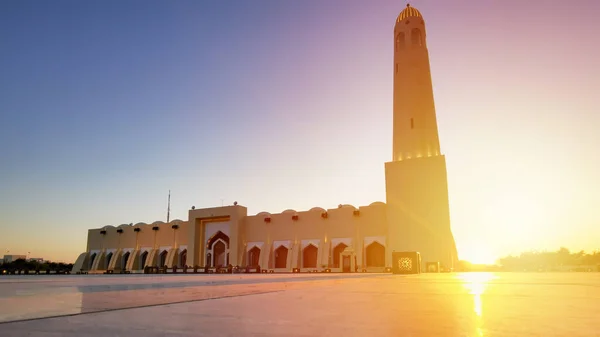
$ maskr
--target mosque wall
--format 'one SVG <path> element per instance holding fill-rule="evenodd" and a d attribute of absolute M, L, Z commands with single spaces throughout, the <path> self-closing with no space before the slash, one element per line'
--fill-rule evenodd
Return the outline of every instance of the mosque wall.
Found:
<path fill-rule="evenodd" d="M 337 208 L 327 209 L 316 207 L 306 211 L 287 210 L 280 213 L 272 214 L 265 212 L 250 216 L 246 216 L 246 208 L 242 206 L 230 206 L 205 209 L 190 210 L 190 221 L 174 220 L 168 223 L 158 221 L 151 224 L 139 223 L 134 225 L 108 226 L 88 231 L 88 254 L 115 253 L 120 249 L 124 253 L 138 251 L 136 257 L 145 252 L 152 253 L 148 265 L 159 263 L 161 254 L 177 255 L 185 251 L 190 252 L 185 264 L 214 267 L 221 264 L 246 265 L 253 261 L 249 251 L 255 247 L 259 249 L 261 256 L 257 263 L 263 268 L 275 269 L 275 250 L 283 246 L 289 250 L 289 261 L 283 264 L 286 270 L 303 267 L 305 263 L 304 249 L 312 244 L 318 250 L 318 269 L 333 262 L 332 252 L 340 242 L 355 249 L 358 259 L 358 265 L 362 267 L 365 245 L 373 241 L 366 242 L 365 237 L 385 238 L 387 231 L 385 204 L 377 202 L 370 205 L 357 208 L 351 205 L 341 205 Z M 228 241 L 222 256 L 217 259 L 215 248 L 212 244 L 216 236 L 227 237 Z M 167 265 L 179 264 L 182 257 L 172 257 Z M 143 268 L 141 264 L 137 262 L 129 267 L 135 270 Z M 101 271 L 103 263 L 95 267 Z M 292 259 L 293 250 L 296 258 Z"/>

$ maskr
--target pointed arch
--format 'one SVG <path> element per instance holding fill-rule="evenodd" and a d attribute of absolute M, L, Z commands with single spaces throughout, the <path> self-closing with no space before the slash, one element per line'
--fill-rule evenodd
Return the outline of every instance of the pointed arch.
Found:
<path fill-rule="evenodd" d="M 411 32 L 411 42 L 413 46 L 422 46 L 423 44 L 423 39 L 421 30 L 418 28 L 413 28 Z"/>
<path fill-rule="evenodd" d="M 108 269 L 109 265 L 110 267 L 110 262 L 112 258 L 113 254 L 111 251 L 109 254 L 108 253 L 105 259 L 105 263 L 106 265 L 104 269 Z"/>
<path fill-rule="evenodd" d="M 259 247 L 255 246 L 248 251 L 248 265 L 253 267 L 256 266 L 260 265 L 260 258 L 261 250 Z"/>
<path fill-rule="evenodd" d="M 339 268 L 340 266 L 340 254 L 348 247 L 345 243 L 341 242 L 334 247 L 333 252 L 333 267 L 335 268 Z"/>
<path fill-rule="evenodd" d="M 119 269 L 125 270 L 127 267 L 127 263 L 129 259 L 130 255 L 130 253 L 128 250 L 127 252 L 123 254 L 121 262 L 121 268 Z"/>
<path fill-rule="evenodd" d="M 181 251 L 179 258 L 179 267 L 182 268 L 187 265 L 187 249 L 183 249 L 185 250 Z"/>
<path fill-rule="evenodd" d="M 148 255 L 148 251 L 145 251 L 141 254 L 139 264 L 140 262 L 139 268 L 140 270 L 145 268 L 146 264 L 146 262 Z"/>
<path fill-rule="evenodd" d="M 373 242 L 369 244 L 366 248 L 366 263 L 367 267 L 385 267 L 385 247 L 377 241 L 373 241 Z"/>
<path fill-rule="evenodd" d="M 275 268 L 286 268 L 287 266 L 287 258 L 289 249 L 283 245 L 281 245 L 275 249 Z"/>
<path fill-rule="evenodd" d="M 212 247 L 213 249 L 213 266 L 218 267 L 222 267 L 226 265 L 226 253 L 227 247 L 224 241 L 220 240 L 217 240 Z"/>
<path fill-rule="evenodd" d="M 221 231 L 217 231 L 216 233 L 207 240 L 207 248 L 211 248 L 216 242 L 216 241 L 220 239 L 221 240 L 225 243 L 227 250 L 229 247 L 229 236 L 224 233 Z"/>
<path fill-rule="evenodd" d="M 168 251 L 166 250 L 164 250 L 160 253 L 159 258 L 159 267 L 162 267 L 166 265 L 167 261 Z"/>
<path fill-rule="evenodd" d="M 89 266 L 88 270 L 91 270 L 95 259 L 97 255 L 96 253 L 93 253 L 90 258 L 89 262 Z"/>
<path fill-rule="evenodd" d="M 312 244 L 308 244 L 303 250 L 302 257 L 302 267 L 305 268 L 317 268 L 318 247 Z"/>
<path fill-rule="evenodd" d="M 396 51 L 398 51 L 404 49 L 406 44 L 406 39 L 405 34 L 404 32 L 400 32 L 396 37 Z"/>
<path fill-rule="evenodd" d="M 227 266 L 229 263 L 229 243 L 230 241 L 229 236 L 221 231 L 218 231 L 207 240 L 206 249 L 207 254 L 206 257 L 206 266 L 210 267 Z"/>

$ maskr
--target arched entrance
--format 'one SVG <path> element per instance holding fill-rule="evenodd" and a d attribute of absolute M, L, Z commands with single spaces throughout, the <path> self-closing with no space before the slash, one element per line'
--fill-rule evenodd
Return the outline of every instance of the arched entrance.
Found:
<path fill-rule="evenodd" d="M 89 265 L 88 271 L 89 270 L 91 270 L 93 266 L 94 261 L 96 257 L 96 253 L 93 253 L 90 258 Z"/>
<path fill-rule="evenodd" d="M 318 249 L 317 247 L 311 244 L 310 244 L 304 248 L 303 253 L 303 262 L 302 264 L 303 268 L 315 268 L 317 267 L 317 263 Z"/>
<path fill-rule="evenodd" d="M 260 264 L 260 257 L 261 249 L 256 246 L 253 247 L 253 248 L 248 251 L 248 265 L 251 266 L 259 266 Z"/>
<path fill-rule="evenodd" d="M 207 242 L 207 266 L 210 267 L 227 266 L 229 263 L 229 236 L 218 230 Z"/>
<path fill-rule="evenodd" d="M 113 254 L 112 252 L 110 253 L 106 256 L 105 263 L 106 261 L 106 267 L 103 269 L 107 269 L 109 268 L 111 259 L 112 259 Z"/>
<path fill-rule="evenodd" d="M 379 243 L 375 241 L 368 245 L 366 249 L 366 263 L 367 267 L 385 267 L 385 247 Z"/>
<path fill-rule="evenodd" d="M 275 251 L 275 268 L 286 268 L 287 266 L 287 262 L 288 248 L 282 245 L 278 247 Z"/>
<path fill-rule="evenodd" d="M 222 267 L 226 265 L 225 257 L 226 253 L 226 246 L 224 242 L 222 241 L 217 241 L 213 246 L 213 250 L 214 260 L 213 265 L 216 267 Z"/>
<path fill-rule="evenodd" d="M 179 263 L 179 267 L 182 268 L 186 265 L 187 261 L 187 249 L 184 249 L 180 254 Z"/>
<path fill-rule="evenodd" d="M 121 269 L 124 270 L 127 268 L 127 263 L 130 256 L 130 252 L 126 252 L 122 257 L 122 260 Z"/>
<path fill-rule="evenodd" d="M 339 268 L 340 266 L 340 255 L 348 246 L 344 243 L 340 243 L 334 247 L 333 252 L 333 267 L 335 268 Z"/>
<path fill-rule="evenodd" d="M 139 270 L 144 269 L 148 255 L 148 251 L 144 251 L 141 255 L 140 257 L 140 261 Z"/>
<path fill-rule="evenodd" d="M 166 265 L 168 252 L 165 250 L 161 252 L 159 258 L 159 267 L 164 267 Z"/>

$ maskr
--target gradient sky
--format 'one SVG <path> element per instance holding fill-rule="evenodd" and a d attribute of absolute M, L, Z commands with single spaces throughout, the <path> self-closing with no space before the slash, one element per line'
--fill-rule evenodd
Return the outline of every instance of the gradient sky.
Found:
<path fill-rule="evenodd" d="M 341 203 L 359 206 L 385 200 L 384 162 L 392 159 L 392 110 L 393 28 L 397 14 L 406 6 L 404 1 L 252 1 L 1 1 L 0 10 L 0 248 L 5 252 L 72 262 L 85 249 L 87 229 L 108 225 L 166 220 L 167 192 L 172 189 L 172 219 L 187 219 L 187 209 L 240 202 L 252 215 L 261 211 L 306 210 L 315 206 L 332 208 Z M 600 118 L 599 114 L 600 64 L 600 2 L 596 0 L 552 1 L 420 0 L 412 2 L 425 16 L 442 151 L 447 156 L 452 226 L 461 259 L 480 261 L 532 249 L 557 249 L 562 245 L 578 251 L 600 249 Z"/>

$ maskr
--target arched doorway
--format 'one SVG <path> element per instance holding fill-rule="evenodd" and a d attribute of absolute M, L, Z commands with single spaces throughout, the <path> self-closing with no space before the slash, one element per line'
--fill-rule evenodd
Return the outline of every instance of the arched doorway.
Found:
<path fill-rule="evenodd" d="M 251 266 L 257 266 L 261 263 L 259 261 L 260 257 L 261 249 L 256 246 L 255 246 L 249 250 L 248 253 L 248 265 Z"/>
<path fill-rule="evenodd" d="M 88 270 L 91 270 L 93 266 L 94 261 L 96 257 L 96 253 L 93 253 L 90 258 L 89 266 Z"/>
<path fill-rule="evenodd" d="M 334 247 L 333 252 L 333 267 L 335 268 L 339 268 L 340 266 L 340 255 L 348 246 L 344 243 L 340 243 Z"/>
<path fill-rule="evenodd" d="M 109 268 L 111 259 L 112 259 L 113 254 L 112 252 L 107 255 L 105 260 L 106 264 L 105 270 Z"/>
<path fill-rule="evenodd" d="M 211 238 L 207 240 L 207 267 L 227 266 L 229 263 L 229 237 L 221 231 L 217 231 Z"/>
<path fill-rule="evenodd" d="M 187 249 L 184 249 L 180 254 L 179 263 L 179 267 L 183 268 L 186 265 L 187 261 Z"/>
<path fill-rule="evenodd" d="M 214 263 L 212 264 L 216 267 L 220 267 L 225 266 L 226 260 L 225 262 L 226 252 L 226 246 L 224 242 L 219 240 L 213 246 Z"/>
<path fill-rule="evenodd" d="M 385 267 L 385 247 L 377 242 L 373 242 L 367 246 L 366 251 L 366 263 L 367 267 Z"/>
<path fill-rule="evenodd" d="M 130 256 L 130 252 L 126 252 L 123 256 L 122 258 L 122 262 L 121 269 L 125 270 L 127 267 L 127 263 Z"/>
<path fill-rule="evenodd" d="M 148 254 L 148 251 L 144 251 L 141 255 L 140 257 L 140 261 L 139 270 L 144 269 L 144 267 L 145 267 Z"/>
<path fill-rule="evenodd" d="M 162 251 L 159 257 L 159 267 L 163 267 L 165 266 L 167 262 L 167 257 L 168 253 L 165 249 L 164 251 Z"/>
<path fill-rule="evenodd" d="M 284 245 L 278 247 L 275 251 L 275 268 L 285 268 L 287 267 L 287 263 L 288 247 L 287 249 Z"/>
<path fill-rule="evenodd" d="M 317 263 L 318 249 L 317 247 L 311 244 L 310 244 L 304 248 L 303 253 L 303 268 L 315 268 L 317 267 Z"/>

